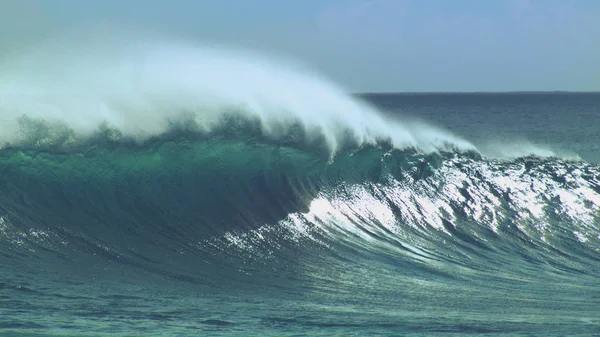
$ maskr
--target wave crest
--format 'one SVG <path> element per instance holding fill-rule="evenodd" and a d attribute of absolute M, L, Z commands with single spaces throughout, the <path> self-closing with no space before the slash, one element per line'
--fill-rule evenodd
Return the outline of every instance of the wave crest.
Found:
<path fill-rule="evenodd" d="M 99 134 L 141 142 L 179 129 L 202 134 L 249 131 L 276 141 L 301 139 L 298 143 L 319 144 L 332 156 L 342 149 L 386 142 L 397 148 L 416 147 L 432 152 L 451 143 L 453 147 L 473 149 L 467 142 L 429 126 L 389 121 L 371 106 L 348 95 L 340 88 L 311 72 L 257 57 L 246 52 L 151 41 L 145 44 L 114 40 L 97 45 L 89 42 L 83 47 L 75 47 L 72 41 L 44 47 L 0 67 L 0 109 L 3 113 L 0 141 L 13 145 L 59 147 L 76 143 Z"/>

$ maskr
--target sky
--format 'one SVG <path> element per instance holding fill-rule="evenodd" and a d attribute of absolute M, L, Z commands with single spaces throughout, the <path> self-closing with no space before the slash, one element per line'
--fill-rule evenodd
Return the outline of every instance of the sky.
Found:
<path fill-rule="evenodd" d="M 92 1 L 70 0 L 2 0 L 0 4 L 0 57 L 71 32 L 85 30 L 110 32 L 115 35 L 124 30 L 135 30 L 185 40 L 195 44 L 233 46 L 289 59 L 309 66 L 353 92 L 520 91 L 600 91 L 600 0 L 297 0 L 114 0 Z"/>

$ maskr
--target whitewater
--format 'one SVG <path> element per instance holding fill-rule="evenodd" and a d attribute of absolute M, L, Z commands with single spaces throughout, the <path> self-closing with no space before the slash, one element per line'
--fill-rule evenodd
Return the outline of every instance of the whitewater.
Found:
<path fill-rule="evenodd" d="M 0 86 L 3 97 L 1 108 L 3 112 L 2 141 L 17 144 L 24 138 L 30 123 L 23 121 L 23 116 L 44 123 L 49 129 L 47 139 L 35 139 L 56 146 L 58 142 L 74 141 L 96 134 L 101 126 L 117 130 L 120 135 L 140 141 L 156 136 L 178 127 L 206 133 L 222 128 L 223 119 L 237 119 L 239 124 L 255 124 L 263 136 L 275 140 L 289 137 L 297 127 L 301 129 L 306 142 L 321 142 L 333 156 L 340 148 L 377 144 L 380 140 L 390 142 L 396 147 L 415 146 L 430 151 L 444 145 L 471 147 L 467 143 L 433 128 L 411 126 L 387 121 L 365 103 L 352 99 L 336 86 L 306 70 L 280 65 L 242 51 L 180 45 L 164 42 L 131 45 L 117 39 L 109 39 L 101 44 L 76 48 L 53 44 L 28 56 L 19 55 L 18 59 L 5 65 Z M 71 132 L 72 136 L 65 139 L 64 132 Z"/>
<path fill-rule="evenodd" d="M 523 110 L 565 114 L 565 109 L 593 116 L 598 110 L 598 94 L 571 94 L 350 96 L 346 91 L 307 67 L 241 50 L 161 41 L 110 38 L 100 41 L 54 41 L 3 59 L 0 75 L 0 336 L 130 335 L 389 335 L 416 336 L 501 335 L 588 336 L 600 330 L 600 166 L 575 150 L 559 151 L 553 147 L 587 131 L 564 131 L 558 122 L 545 128 L 556 136 L 548 142 L 533 123 L 519 123 L 539 133 L 535 142 L 508 135 L 500 140 L 484 137 L 513 130 L 508 122 Z M 555 119 L 537 116 L 537 123 Z M 406 116 L 421 108 L 421 116 Z"/>

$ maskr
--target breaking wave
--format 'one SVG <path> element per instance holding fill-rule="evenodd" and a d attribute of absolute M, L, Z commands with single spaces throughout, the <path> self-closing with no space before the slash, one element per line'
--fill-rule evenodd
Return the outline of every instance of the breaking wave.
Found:
<path fill-rule="evenodd" d="M 3 65 L 0 86 L 2 116 L 0 162 L 0 237 L 6 254 L 24 248 L 79 260 L 86 256 L 104 256 L 172 275 L 171 266 L 191 278 L 197 276 L 199 261 L 220 264 L 224 258 L 262 264 L 288 249 L 329 249 L 337 247 L 367 251 L 383 248 L 399 251 L 411 259 L 434 261 L 449 253 L 452 263 L 468 264 L 466 258 L 475 247 L 497 251 L 530 249 L 559 265 L 570 255 L 570 268 L 585 270 L 586 259 L 598 260 L 600 191 L 598 167 L 581 161 L 528 156 L 507 160 L 485 158 L 470 144 L 425 124 L 386 120 L 370 105 L 344 94 L 341 89 L 306 70 L 285 66 L 237 51 L 160 43 L 132 45 L 114 42 L 72 50 L 56 44 Z"/>

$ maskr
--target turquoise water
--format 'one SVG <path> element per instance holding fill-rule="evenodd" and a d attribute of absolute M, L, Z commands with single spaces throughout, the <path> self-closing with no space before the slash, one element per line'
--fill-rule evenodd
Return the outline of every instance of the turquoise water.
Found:
<path fill-rule="evenodd" d="M 422 118 L 493 152 L 495 138 L 504 138 L 505 152 L 493 154 L 449 148 L 426 152 L 415 148 L 393 149 L 389 142 L 347 148 L 332 159 L 319 140 L 307 142 L 301 132 L 286 140 L 264 137 L 253 128 L 225 128 L 209 135 L 187 130 L 174 131 L 141 144 L 116 137 L 98 137 L 76 145 L 27 143 L 2 148 L 0 159 L 0 336 L 203 336 L 207 335 L 296 336 L 300 335 L 365 336 L 591 336 L 600 332 L 600 177 L 598 135 L 591 130 L 599 116 L 599 94 L 556 94 L 392 95 L 366 96 L 374 104 L 396 119 Z"/>

